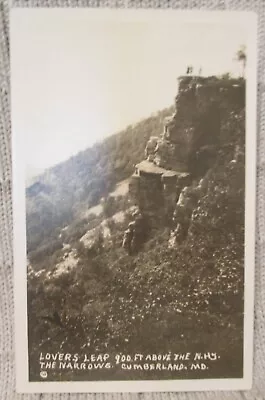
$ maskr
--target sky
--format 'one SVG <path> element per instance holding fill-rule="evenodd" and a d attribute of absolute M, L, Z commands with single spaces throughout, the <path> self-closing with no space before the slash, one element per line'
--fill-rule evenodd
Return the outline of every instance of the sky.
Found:
<path fill-rule="evenodd" d="M 246 32 L 242 25 L 218 23 L 213 18 L 204 23 L 184 21 L 179 18 L 124 18 L 114 16 L 103 18 L 91 17 L 89 10 L 80 10 L 71 11 L 46 9 L 24 10 L 11 15 L 11 76 L 12 124 L 15 135 L 23 135 L 27 168 L 27 172 L 33 174 L 66 159 L 96 142 L 157 111 L 172 105 L 177 91 L 177 77 L 184 74 L 188 65 L 192 65 L 195 73 L 202 69 L 202 76 L 231 72 L 237 76 L 240 72 L 240 66 L 235 60 L 235 55 L 240 46 L 246 43 Z"/>

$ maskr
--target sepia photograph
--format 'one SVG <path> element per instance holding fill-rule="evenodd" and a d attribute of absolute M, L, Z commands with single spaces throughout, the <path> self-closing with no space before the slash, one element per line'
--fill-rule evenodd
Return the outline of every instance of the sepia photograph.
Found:
<path fill-rule="evenodd" d="M 254 14 L 226 12 L 193 12 L 141 10 L 39 9 L 13 9 L 11 15 L 11 68 L 14 198 L 14 222 L 17 386 L 19 391 L 124 391 L 242 389 L 251 387 L 252 355 L 255 202 L 256 84 L 256 19 Z"/>

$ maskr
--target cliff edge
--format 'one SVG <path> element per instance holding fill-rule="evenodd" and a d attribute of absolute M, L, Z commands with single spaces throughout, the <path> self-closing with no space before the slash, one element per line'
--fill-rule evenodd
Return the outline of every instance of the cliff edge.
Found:
<path fill-rule="evenodd" d="M 169 225 L 172 230 L 170 236 L 170 245 L 174 245 L 185 238 L 188 232 L 193 212 L 202 196 L 206 193 L 210 182 L 210 170 L 228 154 L 231 159 L 225 160 L 236 162 L 244 156 L 244 128 L 239 131 L 230 127 L 244 113 L 245 105 L 245 80 L 241 78 L 236 79 L 212 77 L 190 76 L 181 76 L 178 80 L 178 92 L 175 98 L 175 110 L 172 116 L 166 119 L 163 131 L 159 137 L 151 136 L 146 145 L 145 152 L 145 159 L 135 166 L 135 171 L 130 180 L 129 189 L 131 203 L 138 208 L 138 212 L 144 219 L 150 229 L 164 225 Z M 132 230 L 135 224 L 130 224 L 124 238 L 124 247 L 128 247 L 129 238 L 135 236 Z"/>

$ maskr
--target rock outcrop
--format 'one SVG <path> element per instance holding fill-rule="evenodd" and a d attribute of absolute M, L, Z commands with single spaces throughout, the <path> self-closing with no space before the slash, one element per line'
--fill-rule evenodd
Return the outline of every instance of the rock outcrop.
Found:
<path fill-rule="evenodd" d="M 179 78 L 178 94 L 175 99 L 175 111 L 171 117 L 166 119 L 163 131 L 159 137 L 150 137 L 145 150 L 146 159 L 135 166 L 135 172 L 132 176 L 129 185 L 129 192 L 132 204 L 138 207 L 139 211 L 146 219 L 151 229 L 159 226 L 168 224 L 172 228 L 170 238 L 170 246 L 185 238 L 194 207 L 207 186 L 207 172 L 216 160 L 219 149 L 226 146 L 231 141 L 232 137 L 227 137 L 224 125 L 226 120 L 231 113 L 239 114 L 245 105 L 245 81 L 241 79 L 224 79 L 213 77 L 184 76 Z M 240 149 L 237 149 L 235 158 L 241 156 Z M 128 231 L 126 236 L 130 236 Z"/>

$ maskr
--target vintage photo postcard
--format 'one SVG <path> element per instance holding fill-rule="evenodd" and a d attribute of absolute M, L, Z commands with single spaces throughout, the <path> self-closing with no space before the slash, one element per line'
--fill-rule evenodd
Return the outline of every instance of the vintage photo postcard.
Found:
<path fill-rule="evenodd" d="M 251 389 L 252 383 L 253 297 L 255 227 L 256 125 L 256 62 L 257 23 L 255 14 L 246 12 L 201 12 L 165 10 L 69 9 L 12 9 L 11 14 L 11 70 L 15 284 L 16 376 L 17 392 L 135 392 L 158 391 L 235 390 Z"/>

